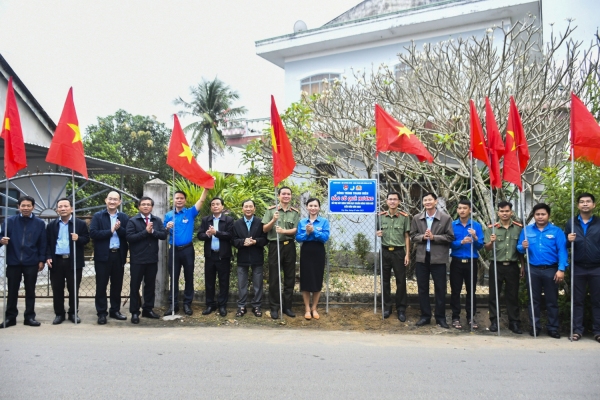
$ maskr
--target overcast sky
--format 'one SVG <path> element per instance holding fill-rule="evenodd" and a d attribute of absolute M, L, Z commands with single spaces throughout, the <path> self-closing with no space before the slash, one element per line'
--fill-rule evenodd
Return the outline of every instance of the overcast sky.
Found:
<path fill-rule="evenodd" d="M 309 29 L 319 27 L 357 4 L 361 0 L 302 0 L 296 1 L 274 0 L 102 0 L 0 0 L 0 52 L 54 121 L 58 122 L 69 87 L 73 86 L 75 103 L 82 132 L 100 116 L 108 116 L 120 108 L 134 114 L 153 115 L 172 128 L 171 115 L 179 110 L 172 102 L 178 95 L 189 100 L 189 87 L 198 83 L 204 78 L 211 79 L 217 76 L 240 94 L 239 104 L 249 109 L 248 118 L 268 117 L 271 93 L 283 103 L 283 70 L 256 55 L 254 41 L 291 33 L 295 21 L 304 20 Z"/>

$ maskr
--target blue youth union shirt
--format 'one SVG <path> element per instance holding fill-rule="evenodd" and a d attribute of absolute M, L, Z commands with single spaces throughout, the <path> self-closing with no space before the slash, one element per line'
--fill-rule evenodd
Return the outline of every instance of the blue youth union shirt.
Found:
<path fill-rule="evenodd" d="M 320 216 L 319 215 L 313 223 L 314 230 L 311 234 L 307 235 L 306 228 L 307 224 L 311 221 L 307 218 L 305 218 L 299 221 L 296 236 L 296 240 L 299 242 L 315 241 L 319 242 L 324 243 L 329 239 L 330 233 L 330 228 L 328 220 Z"/>
<path fill-rule="evenodd" d="M 541 231 L 536 224 L 526 226 L 521 232 L 517 246 L 517 250 L 524 255 L 527 250 L 521 245 L 525 238 L 525 231 L 527 234 L 527 239 L 529 243 L 529 252 L 528 250 L 529 263 L 534 266 L 541 265 L 549 265 L 558 264 L 558 269 L 564 272 L 568 265 L 568 253 L 566 243 L 566 237 L 563 231 L 554 225 L 550 223 Z"/>
<path fill-rule="evenodd" d="M 184 208 L 175 214 L 175 246 L 181 246 L 186 245 L 192 242 L 194 233 L 194 221 L 199 212 L 198 211 L 195 206 L 188 208 Z M 166 214 L 164 222 L 165 229 L 168 222 L 173 221 L 173 209 Z M 169 230 L 169 244 L 173 245 L 173 239 L 172 230 Z"/>
<path fill-rule="evenodd" d="M 473 228 L 478 240 L 473 242 L 473 257 L 474 259 L 478 258 L 478 250 L 484 247 L 484 236 L 481 224 L 475 221 L 469 220 L 466 226 L 461 223 L 460 219 L 453 221 L 453 227 L 455 238 L 451 245 L 451 256 L 459 258 L 471 258 L 471 243 L 461 244 L 461 242 L 465 237 L 470 236 L 468 229 Z"/>

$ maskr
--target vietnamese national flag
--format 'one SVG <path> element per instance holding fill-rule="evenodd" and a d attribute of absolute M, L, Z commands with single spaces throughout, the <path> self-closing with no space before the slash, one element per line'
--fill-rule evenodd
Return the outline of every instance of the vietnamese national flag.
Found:
<path fill-rule="evenodd" d="M 433 157 L 417 136 L 404 125 L 396 120 L 391 116 L 380 106 L 376 103 L 375 108 L 376 142 L 376 153 L 387 151 L 393 151 L 406 153 L 415 155 L 420 162 L 426 161 L 433 163 Z"/>
<path fill-rule="evenodd" d="M 68 94 L 59 122 L 56 129 L 46 158 L 46 162 L 53 163 L 78 172 L 87 179 L 88 177 L 86 162 L 82 140 L 80 130 L 73 100 L 73 89 L 70 88 Z"/>
<path fill-rule="evenodd" d="M 198 185 L 207 189 L 212 189 L 214 186 L 214 178 L 202 169 L 193 155 L 189 146 L 178 119 L 177 115 L 174 115 L 174 126 L 169 145 L 167 159 L 167 164 L 185 178 Z"/>
<path fill-rule="evenodd" d="M 5 112 L 0 137 L 4 138 L 4 168 L 6 176 L 9 179 L 15 176 L 17 172 L 27 166 L 26 154 L 22 130 L 20 121 L 20 117 L 14 92 L 12 77 L 9 77 Z"/>
<path fill-rule="evenodd" d="M 481 122 L 479 119 L 475 105 L 472 99 L 470 101 L 470 151 L 473 158 L 483 161 L 489 169 L 490 165 L 489 158 L 482 127 Z"/>
<path fill-rule="evenodd" d="M 583 102 L 572 92 L 571 115 L 570 121 L 571 127 L 571 141 L 573 149 L 573 155 L 576 160 L 581 158 L 591 162 L 600 167 L 600 127 Z"/>
<path fill-rule="evenodd" d="M 520 116 L 512 95 L 510 98 L 510 105 L 505 142 L 505 150 L 503 170 L 503 180 L 515 184 L 522 192 L 522 185 L 521 176 L 526 169 L 530 158 L 528 147 Z"/>
<path fill-rule="evenodd" d="M 489 167 L 490 175 L 490 183 L 492 187 L 498 188 L 502 188 L 502 177 L 501 179 L 499 160 L 504 155 L 505 149 L 502 140 L 489 99 L 486 96 L 486 126 L 488 145 L 488 149 L 490 157 L 490 163 Z"/>
<path fill-rule="evenodd" d="M 292 148 L 279 115 L 273 95 L 271 97 L 271 137 L 273 164 L 273 168 L 274 186 L 277 187 L 279 183 L 290 175 L 293 171 L 296 165 L 293 155 Z"/>

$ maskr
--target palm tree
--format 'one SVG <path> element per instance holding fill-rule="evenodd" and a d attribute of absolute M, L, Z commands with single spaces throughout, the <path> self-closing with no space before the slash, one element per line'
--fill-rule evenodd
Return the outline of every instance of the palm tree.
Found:
<path fill-rule="evenodd" d="M 180 97 L 173 102 L 177 105 L 181 105 L 186 109 L 179 112 L 180 116 L 190 115 L 201 119 L 183 128 L 187 132 L 192 132 L 191 145 L 194 153 L 201 151 L 206 143 L 208 144 L 209 169 L 212 169 L 212 161 L 213 153 L 222 155 L 226 145 L 226 141 L 222 133 L 222 129 L 228 120 L 241 116 L 247 112 L 246 107 L 231 107 L 232 103 L 239 98 L 239 94 L 216 77 L 211 81 L 204 80 L 199 84 L 190 88 L 192 100 L 188 103 Z"/>

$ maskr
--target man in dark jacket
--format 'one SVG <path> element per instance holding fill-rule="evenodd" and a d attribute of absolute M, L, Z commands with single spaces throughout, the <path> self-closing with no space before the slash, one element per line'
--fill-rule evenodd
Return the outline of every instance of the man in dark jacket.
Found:
<path fill-rule="evenodd" d="M 145 196 L 140 198 L 138 208 L 140 213 L 130 219 L 126 228 L 126 235 L 130 248 L 130 271 L 131 275 L 130 292 L 130 311 L 132 315 L 131 320 L 132 324 L 138 324 L 140 315 L 140 302 L 139 291 L 143 280 L 144 283 L 143 297 L 144 299 L 142 317 L 157 319 L 160 317 L 153 311 L 155 296 L 155 282 L 158 269 L 158 258 L 159 240 L 167 239 L 167 233 L 160 218 L 151 214 L 154 202 L 151 198 Z"/>
<path fill-rule="evenodd" d="M 572 230 L 570 219 L 566 225 L 565 232 L 567 236 L 569 249 L 574 241 L 574 263 L 572 271 L 574 281 L 573 324 L 573 335 L 572 340 L 577 341 L 582 337 L 584 329 L 583 325 L 584 307 L 587 285 L 589 289 L 592 306 L 593 334 L 596 341 L 600 342 L 600 221 L 593 214 L 595 207 L 595 197 L 589 193 L 582 193 L 578 198 L 579 215 L 574 220 L 574 230 Z"/>
<path fill-rule="evenodd" d="M 53 292 L 53 302 L 55 314 L 54 325 L 61 324 L 65 319 L 64 295 L 65 281 L 69 292 L 69 304 L 68 317 L 70 321 L 79 323 L 80 319 L 77 314 L 79 307 L 79 289 L 82 277 L 82 272 L 84 265 L 84 247 L 90 240 L 87 224 L 81 219 L 75 219 L 75 230 L 73 229 L 72 206 L 71 200 L 67 198 L 60 198 L 57 203 L 57 211 L 59 218 L 50 222 L 46 227 L 47 243 L 46 257 L 50 275 L 50 279 Z M 75 296 L 78 300 L 75 305 Z"/>
<path fill-rule="evenodd" d="M 26 307 L 24 315 L 24 325 L 37 327 L 41 325 L 35 318 L 35 291 L 38 272 L 43 270 L 46 257 L 46 231 L 44 222 L 33 214 L 35 199 L 29 196 L 23 196 L 18 199 L 18 214 L 8 218 L 2 230 L 3 234 L 0 244 L 6 246 L 6 274 L 8 290 L 6 314 L 0 328 L 10 327 L 16 325 L 18 294 L 22 277 L 24 281 L 26 299 L 25 301 Z"/>
<path fill-rule="evenodd" d="M 118 320 L 126 320 L 126 316 L 120 313 L 121 294 L 124 275 L 124 266 L 126 262 L 128 247 L 126 239 L 126 228 L 129 218 L 126 214 L 118 211 L 121 201 L 120 192 L 110 191 L 105 200 L 107 208 L 94 214 L 90 227 L 90 236 L 94 243 L 94 264 L 96 275 L 96 289 L 95 302 L 98 318 L 98 324 L 107 324 L 107 315 Z M 107 287 L 110 280 L 110 311 L 107 306 Z"/>
<path fill-rule="evenodd" d="M 202 218 L 200 228 L 197 236 L 199 240 L 204 241 L 205 269 L 205 281 L 206 303 L 207 308 L 201 314 L 207 315 L 218 309 L 221 316 L 227 316 L 227 310 L 226 308 L 228 299 L 231 262 L 231 244 L 233 225 L 233 218 L 223 214 L 224 204 L 221 198 L 216 197 L 211 200 L 211 207 L 212 215 L 207 216 Z M 215 290 L 217 274 L 219 281 L 219 287 L 218 304 L 215 300 Z"/>
<path fill-rule="evenodd" d="M 263 280 L 264 248 L 267 244 L 266 233 L 263 232 L 263 224 L 260 218 L 255 216 L 255 206 L 254 201 L 249 199 L 243 202 L 242 207 L 244 217 L 234 222 L 233 227 L 233 245 L 238 249 L 237 260 L 238 291 L 239 293 L 238 308 L 236 316 L 241 318 L 247 311 L 246 306 L 248 294 L 248 282 L 249 268 L 252 267 L 252 281 L 254 292 L 254 296 L 251 303 L 253 308 L 252 311 L 256 317 L 261 317 L 262 313 L 261 309 L 263 290 Z"/>

